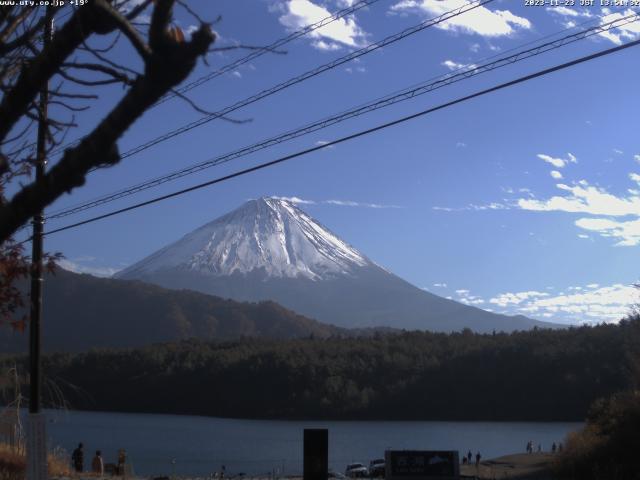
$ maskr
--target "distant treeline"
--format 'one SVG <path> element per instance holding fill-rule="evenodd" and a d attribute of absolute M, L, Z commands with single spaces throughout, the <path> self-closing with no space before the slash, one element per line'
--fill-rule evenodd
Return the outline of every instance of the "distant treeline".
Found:
<path fill-rule="evenodd" d="M 630 388 L 637 379 L 640 354 L 640 318 L 633 318 L 616 325 L 481 335 L 468 330 L 452 334 L 413 332 L 374 335 L 368 338 L 344 338 L 281 340 L 249 339 L 226 343 L 190 341 L 155 345 L 135 350 L 104 350 L 78 354 L 54 354 L 44 357 L 45 391 L 50 393 L 49 403 L 60 405 L 60 392 L 71 408 L 92 410 L 189 414 L 253 418 L 506 420 L 583 420 L 593 400 Z M 27 363 L 25 358 L 17 358 L 21 371 L 25 371 Z M 1 361 L 6 365 L 17 360 L 6 358 Z"/>

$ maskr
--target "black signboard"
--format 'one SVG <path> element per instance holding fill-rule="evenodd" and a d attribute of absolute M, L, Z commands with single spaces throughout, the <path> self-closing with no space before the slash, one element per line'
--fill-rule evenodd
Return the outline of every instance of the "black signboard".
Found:
<path fill-rule="evenodd" d="M 385 451 L 386 469 L 386 480 L 406 479 L 455 478 L 459 476 L 458 451 L 428 451 L 407 450 L 403 451 Z"/>
<path fill-rule="evenodd" d="M 304 429 L 303 476 L 304 480 L 327 480 L 328 474 L 328 429 Z"/>

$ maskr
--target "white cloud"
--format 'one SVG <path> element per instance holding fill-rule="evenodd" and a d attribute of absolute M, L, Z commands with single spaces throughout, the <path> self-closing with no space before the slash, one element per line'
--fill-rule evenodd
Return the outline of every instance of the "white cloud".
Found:
<path fill-rule="evenodd" d="M 118 272 L 121 268 L 106 267 L 102 266 L 83 264 L 86 262 L 92 263 L 96 261 L 95 257 L 83 256 L 72 259 L 63 258 L 56 262 L 63 269 L 76 273 L 81 273 L 90 274 L 99 277 L 109 277 Z"/>
<path fill-rule="evenodd" d="M 640 219 L 625 221 L 621 221 L 604 218 L 583 218 L 576 220 L 575 225 L 582 229 L 596 232 L 605 237 L 611 237 L 619 240 L 615 246 L 636 246 L 640 244 Z"/>
<path fill-rule="evenodd" d="M 463 148 L 467 147 L 467 144 L 463 142 L 457 142 L 456 144 L 456 148 Z"/>
<path fill-rule="evenodd" d="M 558 180 L 563 178 L 562 174 L 558 171 L 556 170 L 554 170 L 550 172 L 551 177 L 557 180 Z"/>
<path fill-rule="evenodd" d="M 504 203 L 494 202 L 487 204 L 470 204 L 464 207 L 444 207 L 436 206 L 432 207 L 433 210 L 440 211 L 450 212 L 465 211 L 476 211 L 499 210 L 508 210 L 512 208 L 512 206 Z"/>
<path fill-rule="evenodd" d="M 390 205 L 370 203 L 366 203 L 358 202 L 347 200 L 337 200 L 333 199 L 324 201 L 321 203 L 332 205 L 342 206 L 357 207 L 362 207 L 378 209 L 385 209 L 390 208 L 395 209 L 404 208 L 397 205 Z"/>
<path fill-rule="evenodd" d="M 524 291 L 526 292 L 510 293 L 504 293 L 490 299 L 489 302 L 493 304 L 497 305 L 501 307 L 505 307 L 509 305 L 518 305 L 528 300 L 534 298 L 550 296 L 547 292 L 529 291 Z"/>
<path fill-rule="evenodd" d="M 624 151 L 620 150 L 621 149 L 614 148 L 613 151 L 615 153 L 619 155 L 625 154 L 624 153 Z"/>
<path fill-rule="evenodd" d="M 326 51 L 334 51 L 339 50 L 342 48 L 340 44 L 335 42 L 327 42 L 323 40 L 319 40 L 312 42 L 312 46 L 319 50 Z"/>
<path fill-rule="evenodd" d="M 490 10 L 482 5 L 437 25 L 437 27 L 446 30 L 470 34 L 476 34 L 489 37 L 506 36 L 514 34 L 518 28 L 527 30 L 532 28 L 531 22 L 525 18 L 517 16 L 507 10 Z M 469 4 L 464 0 L 401 0 L 391 7 L 391 12 L 413 12 L 425 14 L 435 17 Z"/>
<path fill-rule="evenodd" d="M 280 196 L 273 196 L 272 198 L 280 200 L 283 200 L 288 201 L 295 204 L 299 204 L 312 205 L 317 203 L 316 201 L 303 199 L 299 197 L 295 196 L 290 197 Z"/>
<path fill-rule="evenodd" d="M 640 189 L 627 189 L 628 196 L 611 194 L 602 188 L 590 185 L 586 180 L 581 180 L 572 186 L 560 183 L 555 186 L 566 193 L 561 196 L 554 196 L 545 200 L 530 198 L 521 198 L 517 200 L 517 206 L 524 210 L 543 212 L 561 212 L 593 215 L 593 217 L 583 217 L 574 221 L 574 225 L 580 229 L 596 233 L 603 237 L 616 240 L 615 246 L 635 246 L 640 245 Z M 632 181 L 640 183 L 640 174 L 630 172 L 629 177 Z M 610 217 L 633 217 L 629 219 L 618 219 Z M 580 234 L 578 238 L 590 238 L 585 234 Z"/>
<path fill-rule="evenodd" d="M 566 159 L 562 158 L 556 158 L 549 155 L 543 154 L 537 154 L 538 158 L 548 163 L 557 168 L 564 168 L 567 164 L 572 163 L 577 163 L 577 159 L 572 153 L 568 153 Z"/>
<path fill-rule="evenodd" d="M 593 15 L 587 10 L 578 10 L 570 8 L 563 6 L 555 6 L 551 7 L 547 7 L 546 10 L 551 13 L 565 17 L 569 17 L 578 18 L 578 17 L 591 18 Z"/>
<path fill-rule="evenodd" d="M 640 214 L 640 197 L 636 196 L 626 197 L 619 197 L 609 193 L 603 189 L 590 185 L 584 180 L 577 185 L 571 186 L 563 184 L 556 184 L 557 188 L 567 192 L 567 196 L 554 196 L 547 200 L 527 199 L 518 199 L 517 204 L 521 209 L 535 211 L 556 211 L 574 213 L 585 213 L 595 215 L 617 216 L 636 215 Z"/>
<path fill-rule="evenodd" d="M 288 197 L 284 196 L 272 196 L 272 198 L 289 201 L 295 204 L 316 205 L 322 205 L 320 204 L 328 205 L 352 207 L 358 207 L 378 209 L 397 208 L 404 208 L 397 205 L 380 204 L 374 203 L 359 202 L 348 200 L 339 200 L 333 199 L 316 201 L 302 198 L 295 196 Z"/>
<path fill-rule="evenodd" d="M 326 145 L 331 142 L 324 140 L 319 140 L 315 142 L 315 145 L 318 146 Z M 325 148 L 328 149 L 326 150 L 336 148 L 335 145 L 331 145 Z"/>
<path fill-rule="evenodd" d="M 566 289 L 572 293 L 552 295 L 548 293 L 533 291 L 503 293 L 489 300 L 490 303 L 502 308 L 502 313 L 515 314 L 522 314 L 537 317 L 561 319 L 577 322 L 591 323 L 604 321 L 615 322 L 623 318 L 629 313 L 631 308 L 638 300 L 638 290 L 631 285 L 615 284 L 608 286 L 601 286 L 595 282 L 582 287 L 574 286 Z"/>
<path fill-rule="evenodd" d="M 442 65 L 453 71 L 455 70 L 466 69 L 473 69 L 477 68 L 477 65 L 473 64 L 468 64 L 458 63 L 452 60 L 446 60 L 442 62 Z"/>
<path fill-rule="evenodd" d="M 354 15 L 341 18 L 313 31 L 308 34 L 313 40 L 312 46 L 320 50 L 327 51 L 336 50 L 342 46 L 357 47 L 364 45 L 367 34 L 357 23 Z M 288 0 L 278 6 L 278 9 L 282 14 L 279 18 L 280 23 L 290 31 L 295 31 L 317 22 L 331 15 L 331 12 L 324 7 L 316 4 L 309 0 Z"/>
<path fill-rule="evenodd" d="M 434 283 L 433 285 L 434 287 L 445 288 L 447 287 L 447 284 L 445 283 Z"/>
<path fill-rule="evenodd" d="M 625 41 L 631 41 L 640 38 L 640 24 L 636 20 L 628 23 L 624 24 L 617 28 L 601 32 L 599 35 L 617 45 L 621 44 Z M 623 12 L 618 12 L 607 15 L 601 19 L 601 24 L 603 24 L 619 20 L 625 17 L 636 14 L 631 8 Z M 602 13 L 609 13 L 604 8 Z"/>

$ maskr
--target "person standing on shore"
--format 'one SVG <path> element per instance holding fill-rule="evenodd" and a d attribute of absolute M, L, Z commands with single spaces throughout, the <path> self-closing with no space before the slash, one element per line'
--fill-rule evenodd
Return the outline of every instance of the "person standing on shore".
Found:
<path fill-rule="evenodd" d="M 98 474 L 99 476 L 103 476 L 104 474 L 104 465 L 103 460 L 101 456 L 101 451 L 97 450 L 94 457 L 92 461 L 92 472 Z"/>
<path fill-rule="evenodd" d="M 478 467 L 480 463 L 481 457 L 481 455 L 479 451 L 476 454 L 476 464 L 475 462 L 476 467 Z"/>
<path fill-rule="evenodd" d="M 472 453 L 470 449 L 467 454 L 467 459 L 469 464 L 471 464 L 472 458 Z"/>
<path fill-rule="evenodd" d="M 76 472 L 82 472 L 83 470 L 84 455 L 83 454 L 83 442 L 79 443 L 77 448 L 73 451 L 72 456 L 72 461 L 74 468 Z"/>

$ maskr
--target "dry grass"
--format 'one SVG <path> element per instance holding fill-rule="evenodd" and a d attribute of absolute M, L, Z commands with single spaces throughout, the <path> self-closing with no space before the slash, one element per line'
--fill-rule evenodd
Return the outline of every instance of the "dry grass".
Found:
<path fill-rule="evenodd" d="M 22 480 L 25 478 L 26 464 L 26 459 L 24 449 L 18 450 L 6 444 L 0 444 L 0 480 Z M 62 452 L 53 452 L 48 454 L 48 470 L 50 476 L 69 476 L 71 473 L 67 460 Z"/>

